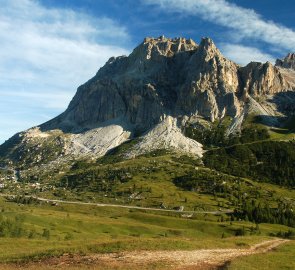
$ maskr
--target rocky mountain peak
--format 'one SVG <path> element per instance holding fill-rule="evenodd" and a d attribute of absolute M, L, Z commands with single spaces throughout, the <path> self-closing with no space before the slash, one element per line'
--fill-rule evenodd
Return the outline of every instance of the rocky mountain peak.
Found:
<path fill-rule="evenodd" d="M 136 155 L 160 147 L 167 149 L 171 147 L 178 150 L 201 155 L 201 146 L 185 138 L 182 133 L 183 128 L 190 121 L 200 121 L 206 126 L 210 126 L 214 122 L 227 116 L 233 120 L 231 132 L 240 126 L 251 105 L 257 113 L 276 115 L 274 105 L 268 105 L 267 109 L 262 108 L 255 100 L 295 90 L 295 71 L 289 68 L 295 66 L 295 54 L 290 54 L 275 66 L 268 62 L 264 63 L 251 62 L 243 68 L 224 57 L 210 38 L 203 38 L 198 46 L 192 39 L 178 38 L 168 38 L 161 36 L 157 38 L 148 37 L 128 56 L 112 57 L 97 73 L 94 77 L 78 88 L 77 92 L 65 112 L 48 122 L 41 125 L 37 139 L 48 145 L 53 136 L 49 131 L 58 130 L 67 133 L 63 153 L 74 156 L 89 155 L 101 156 L 127 140 L 140 136 L 143 142 L 137 145 L 132 152 Z M 12 140 L 6 144 L 14 146 L 13 151 L 20 151 L 28 141 L 19 141 L 19 137 L 16 143 Z M 59 145 L 59 140 L 54 143 Z"/>
<path fill-rule="evenodd" d="M 286 68 L 290 68 L 295 70 L 295 53 L 290 53 L 283 59 L 277 59 L 276 62 L 276 66 Z"/>
<path fill-rule="evenodd" d="M 175 117 L 179 115 L 202 117 L 212 122 L 225 116 L 236 117 L 241 113 L 243 104 L 241 98 L 250 95 L 257 96 L 267 94 L 271 94 L 294 89 L 295 82 L 291 81 L 289 74 L 284 75 L 281 70 L 268 62 L 264 64 L 253 62 L 245 67 L 241 67 L 224 57 L 210 38 L 203 38 L 198 46 L 193 40 L 182 38 L 168 38 L 161 36 L 157 38 L 148 37 L 128 56 L 112 58 L 99 70 L 95 77 L 80 87 L 66 111 L 56 119 L 44 125 L 45 129 L 63 128 L 68 131 L 88 129 L 99 126 L 108 121 L 115 121 L 129 127 L 131 133 L 145 132 L 159 123 L 168 115 Z M 292 54 L 287 58 L 292 60 Z"/>
<path fill-rule="evenodd" d="M 202 53 L 208 57 L 208 58 L 212 58 L 213 56 L 218 55 L 220 56 L 221 54 L 219 50 L 214 43 L 213 40 L 207 37 L 206 37 L 202 38 L 202 39 L 198 49 L 200 53 Z"/>

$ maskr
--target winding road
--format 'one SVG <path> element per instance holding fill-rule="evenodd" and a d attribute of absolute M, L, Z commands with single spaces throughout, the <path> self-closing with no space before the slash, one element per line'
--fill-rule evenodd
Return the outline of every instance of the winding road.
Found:
<path fill-rule="evenodd" d="M 215 215 L 220 214 L 233 213 L 233 210 L 228 209 L 215 211 L 182 211 L 171 209 L 154 208 L 150 207 L 144 207 L 128 205 L 113 204 L 97 203 L 86 202 L 76 201 L 70 201 L 53 199 L 49 199 L 35 196 L 26 195 L 22 197 L 30 198 L 31 197 L 39 201 L 41 201 L 51 203 L 71 204 L 82 205 L 88 205 L 100 207 L 111 207 L 120 208 L 133 209 L 144 210 L 153 211 L 170 212 L 188 214 L 213 214 Z M 18 195 L 14 194 L 0 194 L 1 197 L 15 197 Z"/>

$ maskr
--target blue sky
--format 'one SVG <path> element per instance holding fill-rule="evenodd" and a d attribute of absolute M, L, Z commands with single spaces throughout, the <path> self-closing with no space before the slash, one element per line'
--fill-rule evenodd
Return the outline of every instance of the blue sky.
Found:
<path fill-rule="evenodd" d="M 295 52 L 295 1 L 285 0 L 261 0 L 257 1 L 241 0 L 77 0 L 0 0 L 0 144 L 15 133 L 46 121 L 64 111 L 79 85 L 90 79 L 110 56 L 127 55 L 147 36 L 187 37 L 192 38 L 198 43 L 201 37 L 207 36 L 212 38 L 224 55 L 242 65 L 252 61 L 273 61 L 284 56 L 289 52 Z"/>

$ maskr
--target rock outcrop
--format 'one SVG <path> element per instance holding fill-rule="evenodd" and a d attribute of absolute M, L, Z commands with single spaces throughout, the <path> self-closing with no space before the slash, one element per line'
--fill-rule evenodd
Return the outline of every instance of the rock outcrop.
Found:
<path fill-rule="evenodd" d="M 201 157 L 203 152 L 201 144 L 191 139 L 184 136 L 181 131 L 176 119 L 169 116 L 165 118 L 165 119 L 144 135 L 142 137 L 139 143 L 130 149 L 126 156 L 127 158 L 133 157 L 155 151 L 159 149 L 171 150 L 180 153 L 184 154 L 188 154 Z"/>
<path fill-rule="evenodd" d="M 246 66 L 239 69 L 240 76 L 241 82 L 240 86 L 243 92 L 243 94 L 247 93 L 249 95 L 255 96 L 259 96 L 267 94 L 273 94 L 284 91 L 289 90 L 294 88 L 294 84 L 290 83 L 283 75 L 280 71 L 280 69 L 274 66 L 269 62 L 264 64 L 255 62 L 252 62 Z"/>
<path fill-rule="evenodd" d="M 282 59 L 277 59 L 276 62 L 276 66 L 280 67 L 293 69 L 295 70 L 295 53 L 289 53 L 285 58 L 281 60 Z"/>

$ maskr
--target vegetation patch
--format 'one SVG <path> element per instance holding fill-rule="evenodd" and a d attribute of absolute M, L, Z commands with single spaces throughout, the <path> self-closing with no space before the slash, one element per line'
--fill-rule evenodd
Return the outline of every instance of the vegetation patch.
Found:
<path fill-rule="evenodd" d="M 241 145 L 237 145 L 211 150 L 205 153 L 204 158 L 204 164 L 219 171 L 238 176 L 251 178 L 257 181 L 261 181 L 273 183 L 282 186 L 295 187 L 295 142 L 265 141 Z"/>

